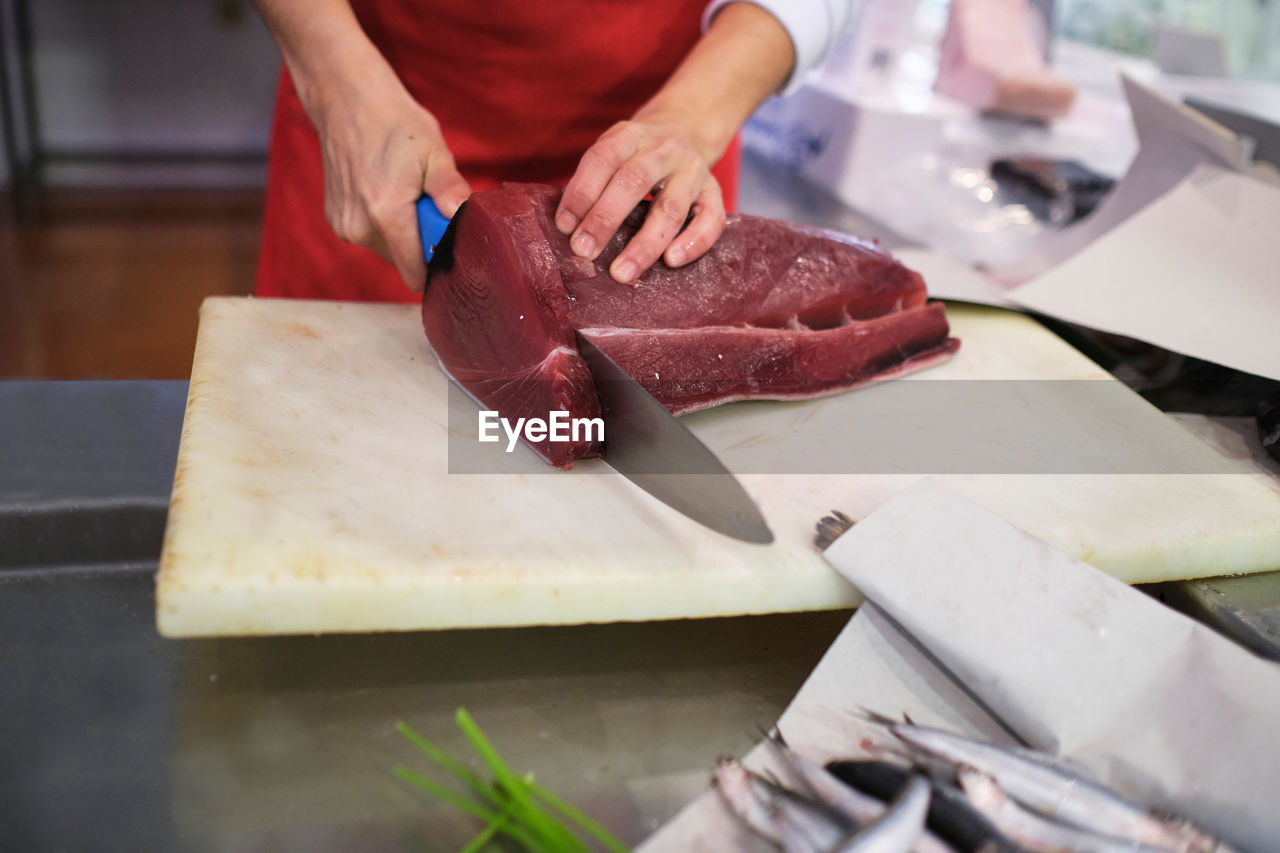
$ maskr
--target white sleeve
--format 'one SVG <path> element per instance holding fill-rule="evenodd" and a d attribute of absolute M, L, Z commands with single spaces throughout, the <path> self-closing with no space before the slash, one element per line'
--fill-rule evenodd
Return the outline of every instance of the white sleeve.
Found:
<path fill-rule="evenodd" d="M 791 38 L 796 56 L 794 68 L 783 88 L 782 94 L 790 94 L 800 87 L 807 73 L 824 59 L 844 30 L 853 23 L 855 0 L 745 0 L 766 10 L 779 21 Z M 702 22 L 703 31 L 707 29 L 713 16 L 726 4 L 744 0 L 711 0 L 704 12 Z"/>

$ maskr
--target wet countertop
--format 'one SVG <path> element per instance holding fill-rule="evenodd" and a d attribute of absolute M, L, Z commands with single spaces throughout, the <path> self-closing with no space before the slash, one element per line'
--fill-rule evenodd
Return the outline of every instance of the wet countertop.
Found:
<path fill-rule="evenodd" d="M 473 823 L 402 784 L 391 772 L 398 762 L 431 772 L 392 728 L 403 719 L 454 753 L 469 755 L 451 720 L 457 706 L 466 706 L 516 770 L 536 769 L 539 781 L 570 799 L 634 844 L 704 788 L 718 754 L 742 754 L 785 706 L 849 617 L 848 611 L 673 622 L 402 634 L 171 641 L 155 633 L 153 584 L 186 393 L 186 382 L 4 382 L 0 395 L 0 849 L 276 850 L 454 850 L 469 840 Z M 1152 592 L 1259 651 L 1280 659 L 1280 575 L 1162 585 Z M 878 237 L 888 246 L 902 244 L 820 191 L 748 159 L 743 182 L 744 209 Z M 1240 443 L 1248 444 L 1248 425 L 1236 425 Z M 1225 419 L 1208 428 L 1233 429 Z"/>
<path fill-rule="evenodd" d="M 409 788 L 391 774 L 398 762 L 439 777 L 392 728 L 402 719 L 455 755 L 471 756 L 451 721 L 455 708 L 465 705 L 515 770 L 536 769 L 538 781 L 585 809 L 628 842 L 637 842 L 704 788 L 717 755 L 745 753 L 759 729 L 777 717 L 850 615 L 846 612 L 666 623 L 373 635 L 170 641 L 154 632 L 152 563 L 63 567 L 41 572 L 0 571 L 0 791 L 0 850 L 458 850 L 476 829 L 470 820 Z"/>

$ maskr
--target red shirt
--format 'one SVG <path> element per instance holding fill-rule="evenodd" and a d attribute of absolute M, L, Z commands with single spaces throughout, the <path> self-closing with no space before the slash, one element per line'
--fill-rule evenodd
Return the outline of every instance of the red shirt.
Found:
<path fill-rule="evenodd" d="M 353 0 L 359 22 L 414 97 L 436 116 L 461 172 L 478 191 L 508 181 L 568 182 L 583 152 L 613 123 L 629 117 L 661 87 L 700 35 L 700 16 L 707 0 L 650 0 L 646 2 L 559 0 L 480 2 L 430 2 L 410 0 Z M 265 217 L 255 295 L 413 302 L 420 297 L 406 289 L 394 268 L 373 253 L 339 240 L 324 218 L 323 167 L 318 136 L 304 112 L 287 71 L 281 71 L 271 135 Z M 723 189 L 727 210 L 735 206 L 739 157 L 736 142 L 713 171 Z"/>

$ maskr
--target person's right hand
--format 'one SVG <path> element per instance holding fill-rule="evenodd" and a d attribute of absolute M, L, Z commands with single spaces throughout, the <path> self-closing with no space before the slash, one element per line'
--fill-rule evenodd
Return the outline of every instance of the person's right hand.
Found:
<path fill-rule="evenodd" d="M 426 270 L 416 219 L 416 202 L 425 192 L 446 215 L 452 216 L 471 191 L 457 170 L 435 117 L 415 101 L 382 55 L 365 34 L 347 0 L 255 0 L 260 12 L 278 43 L 304 109 L 320 136 L 323 154 L 326 218 L 337 235 L 347 241 L 371 249 L 391 263 L 411 290 L 420 291 L 425 286 Z"/>
<path fill-rule="evenodd" d="M 366 92 L 329 103 L 315 122 L 321 139 L 324 167 L 326 218 L 337 235 L 345 241 L 371 249 L 393 265 L 411 291 L 422 291 L 426 278 L 424 253 L 417 225 L 415 203 L 424 193 L 432 198 L 445 216 L 452 216 L 471 193 L 469 185 L 457 169 L 434 116 L 416 102 L 401 86 L 381 94 Z"/>

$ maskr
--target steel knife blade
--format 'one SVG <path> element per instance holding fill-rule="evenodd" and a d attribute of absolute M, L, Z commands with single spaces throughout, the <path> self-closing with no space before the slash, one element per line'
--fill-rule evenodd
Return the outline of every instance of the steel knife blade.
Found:
<path fill-rule="evenodd" d="M 577 332 L 578 349 L 591 371 L 603 412 L 605 440 L 603 458 L 609 465 L 641 489 L 690 518 L 718 532 L 750 543 L 769 544 L 774 538 L 757 505 L 735 477 L 706 446 L 640 384 L 615 363 L 581 332 Z"/>

